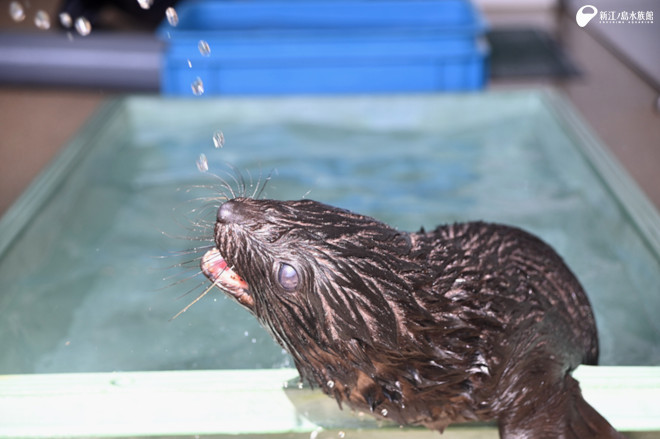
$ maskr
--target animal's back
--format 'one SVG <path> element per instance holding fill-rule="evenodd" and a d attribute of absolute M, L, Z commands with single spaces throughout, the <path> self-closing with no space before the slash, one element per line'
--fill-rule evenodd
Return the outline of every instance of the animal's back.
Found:
<path fill-rule="evenodd" d="M 598 340 L 594 318 L 588 299 L 578 280 L 556 252 L 537 237 L 517 228 L 502 225 L 474 222 L 439 227 L 432 233 L 418 235 L 419 242 L 430 249 L 429 261 L 435 269 L 436 278 L 432 289 L 457 303 L 451 311 L 483 329 L 477 342 L 482 345 L 483 357 L 490 359 L 488 377 L 475 385 L 474 400 L 487 400 L 489 408 L 497 418 L 502 438 L 546 438 L 621 437 L 582 397 L 578 383 L 569 374 L 579 364 L 596 364 L 598 355 Z"/>
<path fill-rule="evenodd" d="M 596 364 L 598 357 L 598 342 L 596 326 L 590 303 L 579 281 L 562 259 L 550 246 L 537 237 L 521 229 L 504 225 L 480 222 L 471 222 L 437 227 L 433 232 L 420 236 L 431 245 L 429 261 L 436 269 L 435 291 L 450 291 L 454 294 L 463 295 L 466 301 L 474 301 L 473 305 L 478 309 L 493 309 L 507 324 L 503 335 L 509 337 L 516 332 L 548 319 L 552 319 L 567 330 L 562 342 L 577 359 L 577 364 Z M 500 307 L 495 311 L 498 302 Z"/>

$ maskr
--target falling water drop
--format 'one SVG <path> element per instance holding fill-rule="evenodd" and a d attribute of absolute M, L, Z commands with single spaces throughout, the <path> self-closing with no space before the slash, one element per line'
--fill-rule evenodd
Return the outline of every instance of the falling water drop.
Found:
<path fill-rule="evenodd" d="M 37 28 L 44 30 L 46 30 L 50 28 L 50 17 L 48 13 L 46 11 L 42 10 L 38 10 L 35 15 L 34 21 Z"/>
<path fill-rule="evenodd" d="M 297 385 L 298 389 L 302 389 L 304 388 L 304 384 L 301 380 Z"/>
<path fill-rule="evenodd" d="M 335 383 L 333 380 L 329 380 L 326 384 L 328 388 L 332 389 L 333 387 L 334 389 Z"/>
<path fill-rule="evenodd" d="M 202 172 L 207 172 L 209 168 L 208 165 L 208 161 L 206 155 L 202 153 L 199 157 L 196 163 L 197 164 L 197 168 Z"/>
<path fill-rule="evenodd" d="M 59 14 L 59 20 L 61 24 L 64 28 L 71 28 L 73 25 L 73 21 L 69 13 L 65 12 L 63 12 Z"/>
<path fill-rule="evenodd" d="M 90 34 L 92 29 L 91 22 L 90 24 L 89 20 L 84 17 L 80 17 L 76 19 L 75 23 L 75 27 L 78 33 L 83 36 L 86 36 Z"/>
<path fill-rule="evenodd" d="M 178 25 L 179 21 L 178 15 L 176 11 L 173 7 L 168 7 L 166 10 L 166 17 L 168 21 L 169 24 L 174 27 Z"/>
<path fill-rule="evenodd" d="M 137 0 L 138 3 L 141 8 L 147 10 L 152 6 L 153 2 L 153 0 Z"/>
<path fill-rule="evenodd" d="M 381 415 L 385 417 L 388 415 L 388 410 L 385 408 L 384 407 L 381 411 Z"/>
<path fill-rule="evenodd" d="M 191 68 L 192 68 L 192 64 L 190 59 L 188 59 L 187 62 L 188 67 Z"/>
<path fill-rule="evenodd" d="M 213 142 L 216 149 L 218 148 L 222 148 L 224 146 L 225 140 L 224 135 L 222 131 L 218 131 L 214 133 L 213 138 Z"/>
<path fill-rule="evenodd" d="M 12 1 L 9 5 L 9 13 L 11 17 L 14 21 L 19 22 L 23 21 L 25 18 L 25 12 L 23 7 L 21 3 L 17 1 Z"/>
<path fill-rule="evenodd" d="M 198 44 L 198 48 L 200 53 L 204 56 L 210 56 L 211 49 L 207 41 L 203 40 L 200 40 Z"/>
<path fill-rule="evenodd" d="M 199 96 L 203 94 L 204 92 L 204 85 L 201 79 L 202 78 L 197 77 L 193 82 L 191 85 L 192 91 L 194 95 Z"/>
<path fill-rule="evenodd" d="M 343 431 L 339 431 L 338 433 L 338 437 L 341 439 L 345 438 L 345 432 Z"/>

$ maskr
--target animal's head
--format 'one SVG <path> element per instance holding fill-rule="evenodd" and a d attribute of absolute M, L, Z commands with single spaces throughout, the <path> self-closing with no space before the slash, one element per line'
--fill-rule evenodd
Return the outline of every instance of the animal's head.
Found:
<path fill-rule="evenodd" d="M 202 269 L 209 279 L 253 313 L 278 341 L 296 357 L 305 349 L 304 343 L 314 343 L 324 348 L 342 342 L 352 341 L 377 346 L 394 347 L 397 340 L 397 315 L 390 298 L 395 294 L 402 295 L 410 288 L 405 273 L 415 268 L 402 258 L 410 249 L 409 235 L 400 232 L 372 218 L 310 200 L 285 201 L 245 198 L 234 198 L 222 204 L 218 210 L 214 237 L 216 247 L 207 253 L 202 260 Z"/>

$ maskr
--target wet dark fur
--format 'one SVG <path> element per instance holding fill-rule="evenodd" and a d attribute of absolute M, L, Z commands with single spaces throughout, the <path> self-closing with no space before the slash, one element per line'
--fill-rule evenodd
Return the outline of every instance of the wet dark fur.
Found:
<path fill-rule="evenodd" d="M 421 424 L 441 431 L 452 422 L 497 420 L 502 438 L 554 438 L 621 437 L 585 400 L 570 373 L 579 363 L 596 364 L 598 353 L 596 328 L 590 304 L 576 277 L 550 247 L 537 238 L 517 228 L 479 222 L 441 226 L 431 232 L 405 233 L 370 218 L 309 200 L 280 202 L 237 197 L 221 206 L 215 229 L 215 244 L 229 264 L 248 284 L 255 303 L 249 309 L 293 357 L 301 376 L 345 404 L 405 424 Z M 281 262 L 295 267 L 302 281 L 296 291 L 287 291 L 278 284 L 277 275 Z"/>

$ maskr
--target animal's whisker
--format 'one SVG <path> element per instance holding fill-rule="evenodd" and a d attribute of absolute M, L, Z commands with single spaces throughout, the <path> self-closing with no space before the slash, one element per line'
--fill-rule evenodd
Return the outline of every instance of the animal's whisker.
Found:
<path fill-rule="evenodd" d="M 198 255 L 191 260 L 186 260 L 182 262 L 178 262 L 167 267 L 164 268 L 168 269 L 181 268 L 186 268 L 192 266 L 198 268 L 196 264 L 198 264 L 201 260 L 204 254 L 199 252 L 195 251 L 197 252 L 192 252 L 188 254 L 181 254 L 179 257 L 194 255 Z M 168 257 L 166 256 L 161 258 L 164 259 Z M 209 247 L 209 249 L 211 248 L 213 247 Z"/>
<path fill-rule="evenodd" d="M 163 278 L 163 281 L 168 282 L 168 284 L 156 290 L 163 290 L 187 283 L 199 278 L 204 274 L 198 269 L 194 270 L 188 270 L 188 273 L 193 272 L 193 274 L 188 275 L 178 280 L 170 281 L 179 275 L 171 276 Z M 202 282 L 197 285 L 191 288 L 184 293 L 177 297 L 179 299 L 187 295 L 201 287 L 206 282 Z"/>
<path fill-rule="evenodd" d="M 253 193 L 252 198 L 256 199 L 261 198 L 261 197 L 265 190 L 267 185 L 270 181 L 272 179 L 272 175 L 274 171 L 275 170 L 271 170 L 268 175 L 263 181 L 263 184 L 261 181 L 261 172 L 260 175 L 259 181 L 257 184 L 255 188 L 255 192 Z"/>
<path fill-rule="evenodd" d="M 170 321 L 172 321 L 185 312 L 196 303 L 200 300 L 214 288 L 218 283 L 218 281 L 217 281 L 213 283 L 190 303 L 170 319 Z M 184 296 L 188 294 L 193 291 L 190 291 L 186 293 L 185 292 Z"/>

